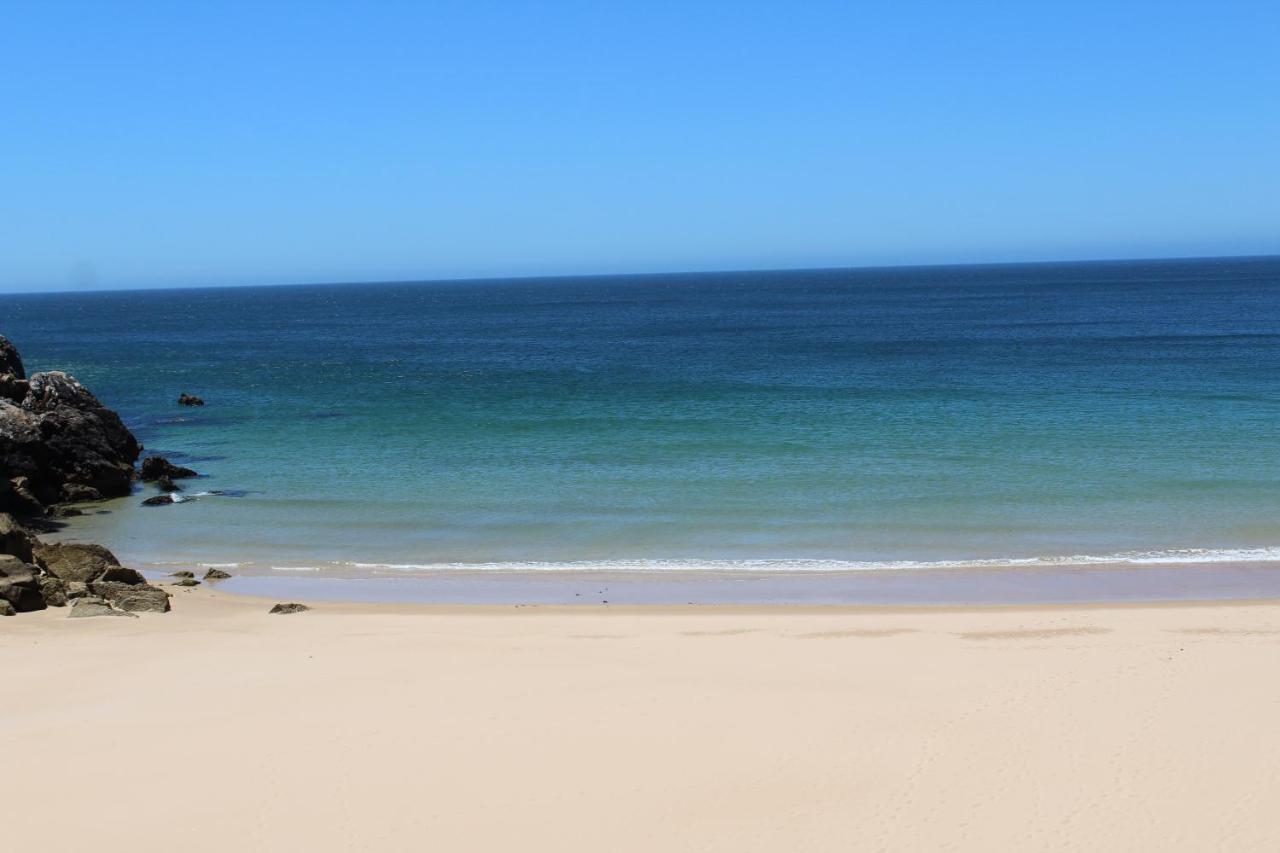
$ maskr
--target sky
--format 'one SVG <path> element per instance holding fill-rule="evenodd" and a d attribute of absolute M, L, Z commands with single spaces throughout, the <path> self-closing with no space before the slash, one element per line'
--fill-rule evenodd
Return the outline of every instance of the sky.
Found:
<path fill-rule="evenodd" d="M 1280 253 L 1280 3 L 1274 2 L 728 2 L 275 2 L 0 2 L 0 292 L 732 269 Z"/>

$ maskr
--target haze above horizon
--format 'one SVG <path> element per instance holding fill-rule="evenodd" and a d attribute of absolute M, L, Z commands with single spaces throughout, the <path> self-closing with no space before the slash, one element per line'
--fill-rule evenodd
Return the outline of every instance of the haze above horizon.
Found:
<path fill-rule="evenodd" d="M 173 8 L 163 3 L 13 3 L 0 36 L 0 124 L 0 292 L 659 272 L 1276 254 L 1280 245 L 1280 53 L 1272 48 L 1280 7 L 1270 3 L 1050 3 L 1012 9 L 995 3 L 698 3 L 669 7 L 568 3 L 309 4 L 288 2 Z"/>

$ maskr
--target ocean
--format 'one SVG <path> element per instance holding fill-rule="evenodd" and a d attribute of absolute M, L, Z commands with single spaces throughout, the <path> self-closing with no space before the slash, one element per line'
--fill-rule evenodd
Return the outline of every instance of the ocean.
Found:
<path fill-rule="evenodd" d="M 142 507 L 152 485 L 72 519 L 65 536 L 104 542 L 133 564 L 234 564 L 241 573 L 308 572 L 323 576 L 409 575 L 443 569 L 832 571 L 947 567 L 1238 562 L 1280 560 L 1280 258 L 755 272 L 48 294 L 0 296 L 0 331 L 20 348 L 29 370 L 66 369 L 118 412 L 147 448 L 203 473 L 185 493 L 224 491 L 165 507 Z M 205 398 L 203 409 L 176 406 L 182 391 Z"/>

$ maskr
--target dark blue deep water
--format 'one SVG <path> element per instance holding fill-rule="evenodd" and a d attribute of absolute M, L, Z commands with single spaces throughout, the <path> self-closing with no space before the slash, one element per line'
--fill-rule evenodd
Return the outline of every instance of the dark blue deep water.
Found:
<path fill-rule="evenodd" d="M 151 450 L 169 453 L 208 475 L 189 489 L 244 492 L 155 509 L 139 507 L 143 492 L 80 519 L 71 533 L 97 537 L 136 561 L 191 560 L 357 573 L 450 564 L 567 563 L 823 568 L 945 561 L 1246 559 L 1280 555 L 1280 260 L 1276 259 L 1221 260 L 846 270 L 0 296 L 0 332 L 18 344 L 32 370 L 65 368 L 118 410 Z M 175 406 L 183 390 L 206 398 L 203 410 Z"/>

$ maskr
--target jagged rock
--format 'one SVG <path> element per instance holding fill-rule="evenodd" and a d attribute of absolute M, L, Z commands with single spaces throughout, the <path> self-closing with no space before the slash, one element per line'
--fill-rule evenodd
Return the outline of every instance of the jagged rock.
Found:
<path fill-rule="evenodd" d="M 143 459 L 140 469 L 140 478 L 144 481 L 153 481 L 165 476 L 174 479 L 191 478 L 199 476 L 194 470 L 175 465 L 162 456 L 150 456 Z"/>
<path fill-rule="evenodd" d="M 145 499 L 142 503 L 143 506 L 157 506 L 170 505 L 175 503 L 174 498 L 170 495 L 164 494 Z"/>
<path fill-rule="evenodd" d="M 172 585 L 182 587 L 192 587 L 200 585 L 202 583 L 193 577 L 184 577 L 175 582 Z"/>
<path fill-rule="evenodd" d="M 83 618 L 101 616 L 113 616 L 137 618 L 135 614 L 112 608 L 100 599 L 96 599 L 86 597 L 73 601 L 68 618 Z"/>
<path fill-rule="evenodd" d="M 65 581 L 89 582 L 95 580 L 107 570 L 120 565 L 119 561 L 112 552 L 100 545 L 85 543 L 38 543 L 34 550 L 35 560 L 51 574 Z"/>
<path fill-rule="evenodd" d="M 192 406 L 203 406 L 204 402 L 202 398 L 184 393 L 181 393 L 178 399 L 179 405 Z"/>
<path fill-rule="evenodd" d="M 33 549 L 36 543 L 35 537 L 28 531 L 14 520 L 12 516 L 6 513 L 0 513 L 0 554 L 9 554 L 26 563 L 33 562 Z"/>
<path fill-rule="evenodd" d="M 4 336 L 0 336 L 0 374 L 11 374 L 20 380 L 26 378 L 24 366 L 16 347 Z"/>
<path fill-rule="evenodd" d="M 7 554 L 0 562 L 0 600 L 6 601 L 18 612 L 26 612 L 45 609 L 46 605 L 38 578 L 39 568 L 21 561 Z"/>
<path fill-rule="evenodd" d="M 145 577 L 140 573 L 133 569 L 120 566 L 115 566 L 105 570 L 97 579 L 102 582 L 117 582 L 129 585 L 139 585 L 147 583 Z"/>
<path fill-rule="evenodd" d="M 134 475 L 133 467 L 141 448 L 116 414 L 104 406 L 74 378 L 57 371 L 33 374 L 27 382 L 27 392 L 18 406 L 9 398 L 0 399 L 0 469 L 7 469 L 10 487 L 0 494 L 0 510 L 30 513 L 29 501 L 14 486 L 13 477 L 26 477 L 25 489 L 40 506 L 48 506 L 64 499 L 64 491 L 71 485 L 87 486 L 102 496 L 128 495 Z"/>
<path fill-rule="evenodd" d="M 111 581 L 98 581 L 90 585 L 92 592 L 119 609 L 131 612 L 168 612 L 170 608 L 169 603 L 169 594 L 159 588 L 145 584 L 137 585 Z"/>
<path fill-rule="evenodd" d="M 226 579 L 232 577 L 230 573 L 216 568 L 212 568 L 207 570 L 203 577 L 205 581 Z"/>
<path fill-rule="evenodd" d="M 68 602 L 66 583 L 59 579 L 51 576 L 46 575 L 39 578 L 40 590 L 47 606 L 54 607 L 66 606 Z"/>
<path fill-rule="evenodd" d="M 194 578 L 194 572 L 187 570 L 181 570 L 170 573 L 170 576 L 177 578 Z"/>
<path fill-rule="evenodd" d="M 308 606 L 298 603 L 278 603 L 269 610 L 269 614 L 291 614 L 303 612 L 310 610 Z"/>

